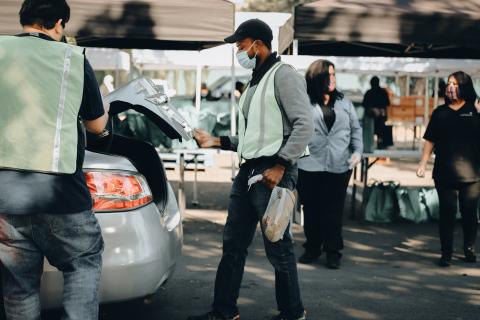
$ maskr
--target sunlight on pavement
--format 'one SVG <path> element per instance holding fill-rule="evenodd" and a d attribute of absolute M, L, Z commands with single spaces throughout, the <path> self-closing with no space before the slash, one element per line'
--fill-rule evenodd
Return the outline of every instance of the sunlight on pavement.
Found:
<path fill-rule="evenodd" d="M 372 246 L 367 245 L 356 242 L 346 240 L 344 241 L 346 246 L 353 249 L 363 251 L 383 251 L 382 249 L 376 248 Z"/>

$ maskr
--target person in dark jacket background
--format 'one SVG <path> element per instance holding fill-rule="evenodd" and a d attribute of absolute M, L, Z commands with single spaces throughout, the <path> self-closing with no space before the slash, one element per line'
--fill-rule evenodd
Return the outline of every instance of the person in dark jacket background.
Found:
<path fill-rule="evenodd" d="M 370 117 L 374 119 L 374 125 L 375 135 L 377 135 L 378 149 L 383 149 L 393 144 L 391 140 L 391 134 L 387 136 L 387 130 L 390 128 L 385 125 L 387 118 L 387 107 L 390 103 L 388 93 L 384 88 L 380 87 L 380 81 L 378 77 L 375 76 L 370 79 L 371 88 L 366 93 L 364 97 L 363 104 L 366 116 Z"/>

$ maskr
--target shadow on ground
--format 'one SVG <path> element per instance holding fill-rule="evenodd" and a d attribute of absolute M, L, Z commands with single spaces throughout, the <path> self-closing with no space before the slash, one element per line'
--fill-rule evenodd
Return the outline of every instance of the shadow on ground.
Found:
<path fill-rule="evenodd" d="M 398 222 L 386 225 L 371 224 L 346 219 L 344 230 L 345 246 L 343 264 L 341 270 L 329 270 L 324 267 L 324 257 L 312 265 L 298 265 L 303 299 L 310 320 L 345 320 L 350 319 L 373 320 L 451 320 L 471 320 L 480 319 L 480 272 L 478 264 L 464 264 L 460 255 L 456 255 L 453 267 L 445 269 L 436 266 L 439 248 L 436 223 L 416 224 Z M 101 320 L 148 319 L 184 320 L 189 315 L 207 311 L 212 303 L 215 274 L 222 250 L 221 241 L 230 184 L 226 183 L 199 183 L 200 202 L 204 208 L 222 208 L 222 210 L 188 210 L 184 220 L 184 254 L 178 263 L 175 275 L 150 299 L 106 305 L 101 308 Z M 276 311 L 273 270 L 264 253 L 262 239 L 258 230 L 250 248 L 239 303 L 242 320 L 268 320 Z M 301 254 L 304 239 L 302 226 L 296 225 L 292 228 L 297 256 Z M 455 237 L 457 253 L 461 253 L 461 231 L 458 225 Z M 58 319 L 58 314 L 46 313 L 45 319 Z M 187 199 L 191 199 L 191 183 L 187 183 Z M 351 207 L 347 202 L 346 209 Z"/>
<path fill-rule="evenodd" d="M 310 319 L 393 319 L 424 320 L 453 319 L 470 320 L 479 319 L 480 305 L 480 272 L 477 264 L 467 265 L 457 258 L 454 265 L 446 270 L 435 266 L 439 246 L 436 237 L 436 224 L 415 225 L 404 223 L 388 225 L 376 225 L 347 221 L 344 231 L 345 245 L 343 265 L 340 270 L 328 270 L 323 265 L 323 259 L 312 265 L 298 265 L 304 303 Z M 208 310 L 212 298 L 215 273 L 221 253 L 222 224 L 225 218 L 225 212 L 189 210 L 184 223 L 185 229 L 184 257 L 180 260 L 175 276 L 147 302 L 140 301 L 102 306 L 101 319 L 185 319 L 187 315 Z M 242 319 L 253 320 L 269 319 L 275 312 L 274 281 L 272 269 L 264 255 L 262 240 L 258 231 L 249 252 L 239 303 Z M 293 230 L 297 255 L 302 252 L 303 233 L 301 227 L 295 226 Z M 456 240 L 459 245 L 461 234 L 456 232 Z"/>

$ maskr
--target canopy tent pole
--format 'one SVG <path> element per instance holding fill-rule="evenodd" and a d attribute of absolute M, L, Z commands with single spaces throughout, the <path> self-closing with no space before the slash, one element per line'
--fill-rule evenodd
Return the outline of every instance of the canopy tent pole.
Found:
<path fill-rule="evenodd" d="M 395 81 L 396 89 L 399 91 L 394 94 L 398 95 L 401 95 L 400 84 L 400 78 L 398 72 L 396 72 L 395 75 Z"/>
<path fill-rule="evenodd" d="M 120 78 L 119 80 L 120 74 L 120 70 L 119 70 L 121 62 L 120 49 L 115 56 L 115 62 L 116 68 L 115 66 L 114 83 L 114 87 L 117 88 L 120 86 Z"/>
<path fill-rule="evenodd" d="M 424 120 L 423 122 L 425 126 L 427 125 L 429 117 L 430 112 L 430 105 L 429 100 L 430 102 L 429 93 L 429 78 L 427 75 L 425 78 L 425 91 L 424 116 Z"/>
<path fill-rule="evenodd" d="M 410 96 L 410 76 L 411 75 L 407 74 L 406 79 L 406 89 L 405 96 L 408 96 L 406 97 Z"/>
<path fill-rule="evenodd" d="M 437 75 L 435 76 L 434 89 L 434 101 L 433 108 L 436 108 L 438 106 L 439 100 L 439 76 Z"/>
<path fill-rule="evenodd" d="M 235 50 L 232 45 L 232 49 L 231 74 L 231 84 L 232 82 L 231 91 L 231 113 L 230 117 L 231 125 L 231 136 L 236 136 L 236 101 L 235 92 L 236 88 L 235 69 Z M 234 152 L 231 152 L 231 165 L 232 181 L 235 177 L 236 173 L 236 157 Z"/>
<path fill-rule="evenodd" d="M 196 68 L 196 86 L 195 103 L 195 107 L 198 114 L 200 112 L 201 100 L 201 95 L 202 75 L 202 65 L 200 61 L 201 60 L 198 60 Z"/>

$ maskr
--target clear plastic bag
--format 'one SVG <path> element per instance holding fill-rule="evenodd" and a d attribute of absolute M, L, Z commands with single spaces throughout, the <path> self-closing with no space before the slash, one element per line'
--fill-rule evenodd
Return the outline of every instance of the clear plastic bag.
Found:
<path fill-rule="evenodd" d="M 267 239 L 272 242 L 276 242 L 283 238 L 285 232 L 289 225 L 296 201 L 294 192 L 286 188 L 276 186 L 273 190 L 266 210 L 261 220 L 262 228 Z M 249 187 L 263 179 L 262 175 L 258 175 L 249 179 L 248 183 Z"/>
<path fill-rule="evenodd" d="M 283 236 L 290 222 L 292 213 L 295 205 L 295 197 L 294 192 L 286 188 L 275 187 L 272 192 L 266 211 L 262 219 L 262 226 L 267 239 L 272 242 L 276 242 L 283 238 Z"/>

